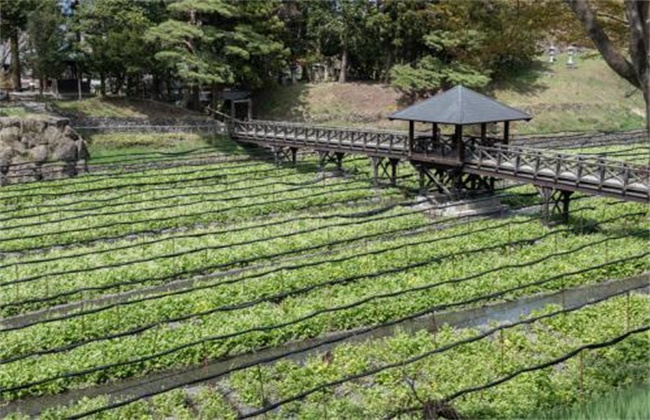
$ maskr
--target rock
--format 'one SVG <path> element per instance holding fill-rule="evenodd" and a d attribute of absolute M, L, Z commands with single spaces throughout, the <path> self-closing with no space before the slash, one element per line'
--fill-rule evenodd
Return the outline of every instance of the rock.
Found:
<path fill-rule="evenodd" d="M 76 162 L 78 154 L 77 151 L 77 144 L 73 141 L 68 139 L 65 143 L 58 145 L 53 151 L 52 156 L 53 160 L 60 160 L 66 162 Z"/>
<path fill-rule="evenodd" d="M 66 141 L 66 139 L 62 132 L 54 126 L 49 126 L 41 133 L 41 138 L 48 144 L 52 147 L 56 147 L 60 144 Z"/>
<path fill-rule="evenodd" d="M 48 149 L 46 145 L 39 145 L 30 149 L 29 154 L 30 160 L 31 160 L 37 163 L 41 163 L 41 164 L 47 161 L 48 153 Z"/>
<path fill-rule="evenodd" d="M 62 173 L 66 176 L 72 177 L 73 176 L 77 175 L 76 161 L 66 161 L 62 170 Z M 76 148 L 75 151 L 76 153 Z"/>
<path fill-rule="evenodd" d="M 16 155 L 23 155 L 26 151 L 27 149 L 20 140 L 11 143 L 10 145 Z"/>
<path fill-rule="evenodd" d="M 0 130 L 0 142 L 7 144 L 10 144 L 16 141 L 20 141 L 21 137 L 21 133 L 19 127 L 8 126 L 10 127 L 5 127 Z"/>
<path fill-rule="evenodd" d="M 90 154 L 86 143 L 84 140 L 81 140 L 77 141 L 77 156 L 79 160 L 83 160 L 86 161 L 90 158 Z"/>
<path fill-rule="evenodd" d="M 79 139 L 79 136 L 75 130 L 73 129 L 68 125 L 66 126 L 65 127 L 63 133 L 66 137 L 76 141 L 77 140 Z"/>
<path fill-rule="evenodd" d="M 21 139 L 21 142 L 26 149 L 30 149 L 39 145 L 40 143 L 40 139 L 33 133 L 24 133 Z"/>
<path fill-rule="evenodd" d="M 23 132 L 32 133 L 39 133 L 43 132 L 48 125 L 46 121 L 38 119 L 25 119 L 22 124 L 22 128 Z"/>
<path fill-rule="evenodd" d="M 9 172 L 9 166 L 13 157 L 14 153 L 12 149 L 6 146 L 3 148 L 2 144 L 0 144 L 0 174 L 5 175 Z"/>
<path fill-rule="evenodd" d="M 31 180 L 58 178 L 64 176 L 75 176 L 78 172 L 87 168 L 87 161 L 90 157 L 87 144 L 81 137 L 69 124 L 69 120 L 60 118 L 24 119 L 8 117 L 0 117 L 0 184 L 6 184 Z"/>

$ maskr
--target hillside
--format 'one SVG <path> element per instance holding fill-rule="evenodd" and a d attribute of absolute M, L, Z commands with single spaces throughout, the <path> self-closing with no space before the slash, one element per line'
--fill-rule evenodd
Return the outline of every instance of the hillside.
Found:
<path fill-rule="evenodd" d="M 600 57 L 583 57 L 577 60 L 578 68 L 568 69 L 565 65 L 566 59 L 561 56 L 555 66 L 540 62 L 537 68 L 515 77 L 509 82 L 490 86 L 486 93 L 505 103 L 525 110 L 533 115 L 533 121 L 514 124 L 514 132 L 520 134 L 583 131 L 613 131 L 640 128 L 644 127 L 644 105 L 642 95 L 608 68 Z M 264 119 L 304 121 L 330 125 L 353 125 L 380 128 L 403 129 L 404 123 L 387 121 L 386 117 L 392 112 L 408 105 L 402 101 L 401 95 L 389 86 L 363 83 L 323 83 L 319 84 L 301 84 L 275 87 L 260 93 L 255 100 L 256 117 Z"/>

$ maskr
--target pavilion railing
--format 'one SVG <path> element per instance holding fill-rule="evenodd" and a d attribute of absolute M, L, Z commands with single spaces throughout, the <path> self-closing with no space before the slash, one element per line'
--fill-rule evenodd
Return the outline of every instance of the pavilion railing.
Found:
<path fill-rule="evenodd" d="M 443 164 L 460 165 L 488 176 L 506 175 L 538 184 L 547 183 L 562 187 L 634 197 L 636 201 L 647 199 L 649 191 L 648 167 L 610 159 L 559 153 L 525 147 L 500 144 L 501 139 L 466 136 L 463 141 L 464 153 L 458 154 L 456 144 L 451 136 L 442 136 L 434 142 L 431 137 L 417 132 L 410 150 L 407 133 L 380 130 L 328 127 L 304 124 L 255 120 L 249 121 L 231 120 L 228 125 L 232 136 L 239 139 L 277 146 L 302 147 L 347 153 L 359 153 L 420 161 L 438 162 Z M 462 162 L 458 160 L 459 155 L 464 157 Z"/>
<path fill-rule="evenodd" d="M 296 146 L 316 148 L 323 147 L 344 151 L 355 152 L 375 153 L 405 156 L 408 150 L 408 136 L 403 133 L 379 130 L 327 127 L 302 124 L 256 120 L 248 121 L 242 121 L 234 120 L 231 125 L 231 133 L 234 137 L 242 139 L 263 141 L 267 143 L 285 146 Z"/>
<path fill-rule="evenodd" d="M 522 147 L 497 145 L 492 147 L 484 146 L 478 146 L 466 149 L 465 163 L 468 167 L 496 174 L 505 174 L 514 176 L 521 179 L 527 179 L 551 182 L 559 187 L 563 185 L 575 188 L 608 191 L 615 191 L 623 195 L 629 194 L 647 197 L 649 188 L 649 168 L 611 159 L 558 153 Z"/>

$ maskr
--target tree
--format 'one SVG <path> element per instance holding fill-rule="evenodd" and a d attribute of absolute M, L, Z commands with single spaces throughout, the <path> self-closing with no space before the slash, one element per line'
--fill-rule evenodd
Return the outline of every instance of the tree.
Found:
<path fill-rule="evenodd" d="M 234 83 L 252 89 L 262 87 L 272 76 L 281 72 L 286 66 L 290 51 L 281 40 L 285 30 L 284 22 L 277 16 L 282 4 L 278 1 L 268 0 L 263 2 L 247 1 L 234 1 L 233 5 L 237 8 L 235 21 L 230 32 L 232 36 L 226 38 L 222 46 L 228 65 L 234 75 Z"/>
<path fill-rule="evenodd" d="M 9 39 L 10 43 L 11 57 L 11 75 L 14 90 L 21 90 L 21 71 L 19 45 L 19 40 L 20 32 L 24 30 L 27 23 L 28 16 L 37 4 L 35 0 L 0 0 L 0 35 L 2 39 Z"/>
<path fill-rule="evenodd" d="M 474 50 L 478 49 L 483 41 L 483 37 L 477 31 L 467 30 L 462 35 L 442 30 L 435 30 L 426 37 L 426 42 L 434 54 L 425 56 L 417 62 L 415 66 L 409 65 L 395 65 L 391 71 L 392 86 L 403 92 L 412 99 L 443 89 L 448 89 L 459 83 L 474 88 L 484 87 L 490 81 L 489 68 L 483 68 L 474 65 L 467 59 L 466 55 L 471 55 Z"/>
<path fill-rule="evenodd" d="M 585 28 L 589 37 L 592 41 L 611 69 L 634 86 L 642 91 L 646 105 L 646 127 L 650 136 L 650 3 L 642 0 L 624 0 L 624 15 L 627 20 L 629 29 L 628 57 L 621 48 L 618 48 L 604 29 L 595 9 L 587 0 L 566 0 L 568 4 Z M 615 19 L 622 19 L 620 16 Z"/>
<path fill-rule="evenodd" d="M 338 56 L 340 63 L 339 82 L 343 83 L 347 81 L 352 57 L 357 57 L 361 55 L 370 40 L 365 31 L 367 19 L 371 9 L 371 2 L 363 0 L 326 0 L 322 1 L 309 3 L 308 8 L 308 29 L 313 45 L 312 55 L 318 58 Z"/>
<path fill-rule="evenodd" d="M 26 55 L 26 61 L 30 66 L 34 74 L 39 80 L 39 94 L 43 95 L 43 88 L 47 79 L 58 77 L 65 70 L 64 35 L 62 28 L 63 20 L 55 0 L 44 0 L 39 4 L 38 8 L 29 15 L 26 29 L 28 37 L 28 51 Z"/>
<path fill-rule="evenodd" d="M 153 25 L 147 14 L 150 2 L 138 2 L 131 0 L 95 0 L 90 2 L 82 2 L 78 11 L 75 15 L 76 24 L 74 28 L 84 34 L 83 40 L 80 47 L 87 57 L 90 71 L 99 77 L 101 94 L 106 95 L 106 80 L 110 78 L 114 81 L 112 93 L 118 93 L 126 81 L 128 90 L 132 87 L 130 82 L 136 78 L 138 83 L 142 74 L 150 70 L 152 66 L 152 53 L 148 45 L 141 41 L 146 30 Z"/>
<path fill-rule="evenodd" d="M 168 68 L 189 87 L 183 100 L 193 108 L 198 108 L 198 94 L 201 87 L 233 86 L 239 84 L 252 88 L 258 87 L 283 65 L 289 52 L 279 40 L 283 25 L 276 12 L 280 2 L 246 2 L 222 0 L 181 0 L 167 5 L 171 15 L 170 19 L 150 29 L 145 38 L 161 47 L 154 57 Z"/>
<path fill-rule="evenodd" d="M 190 87 L 190 91 L 185 91 L 183 101 L 191 108 L 198 108 L 199 90 L 200 85 L 225 84 L 233 82 L 233 75 L 215 44 L 228 36 L 227 32 L 216 24 L 221 20 L 232 17 L 237 9 L 223 0 L 182 0 L 168 5 L 168 9 L 172 15 L 170 19 L 150 29 L 146 34 L 146 39 L 159 45 L 161 49 L 154 56 Z"/>

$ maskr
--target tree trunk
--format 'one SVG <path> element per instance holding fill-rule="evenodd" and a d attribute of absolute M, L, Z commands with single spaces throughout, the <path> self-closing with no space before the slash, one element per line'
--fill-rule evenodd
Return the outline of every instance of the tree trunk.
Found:
<path fill-rule="evenodd" d="M 19 51 L 19 35 L 17 29 L 10 37 L 11 63 L 11 76 L 13 84 L 13 88 L 16 92 L 21 90 L 21 73 Z"/>
<path fill-rule="evenodd" d="M 348 52 L 348 48 L 346 43 L 343 44 L 343 49 L 341 57 L 341 66 L 339 76 L 339 83 L 345 83 L 347 80 L 347 70 Z"/>
<path fill-rule="evenodd" d="M 100 73 L 100 95 L 103 97 L 107 96 L 106 95 L 106 77 L 104 73 Z"/>
<path fill-rule="evenodd" d="M 382 82 L 386 84 L 390 83 L 390 71 L 393 65 L 393 56 L 392 51 L 389 51 L 386 56 L 386 59 L 384 64 L 384 68 L 382 76 Z"/>
<path fill-rule="evenodd" d="M 629 53 L 630 59 L 626 58 L 625 53 L 617 50 L 598 21 L 595 14 L 587 0 L 566 0 L 568 4 L 584 26 L 590 38 L 610 68 L 627 81 L 642 91 L 646 106 L 646 126 L 650 137 L 650 18 L 650 6 L 646 1 L 630 0 L 624 0 L 626 18 L 629 23 L 630 36 Z"/>

